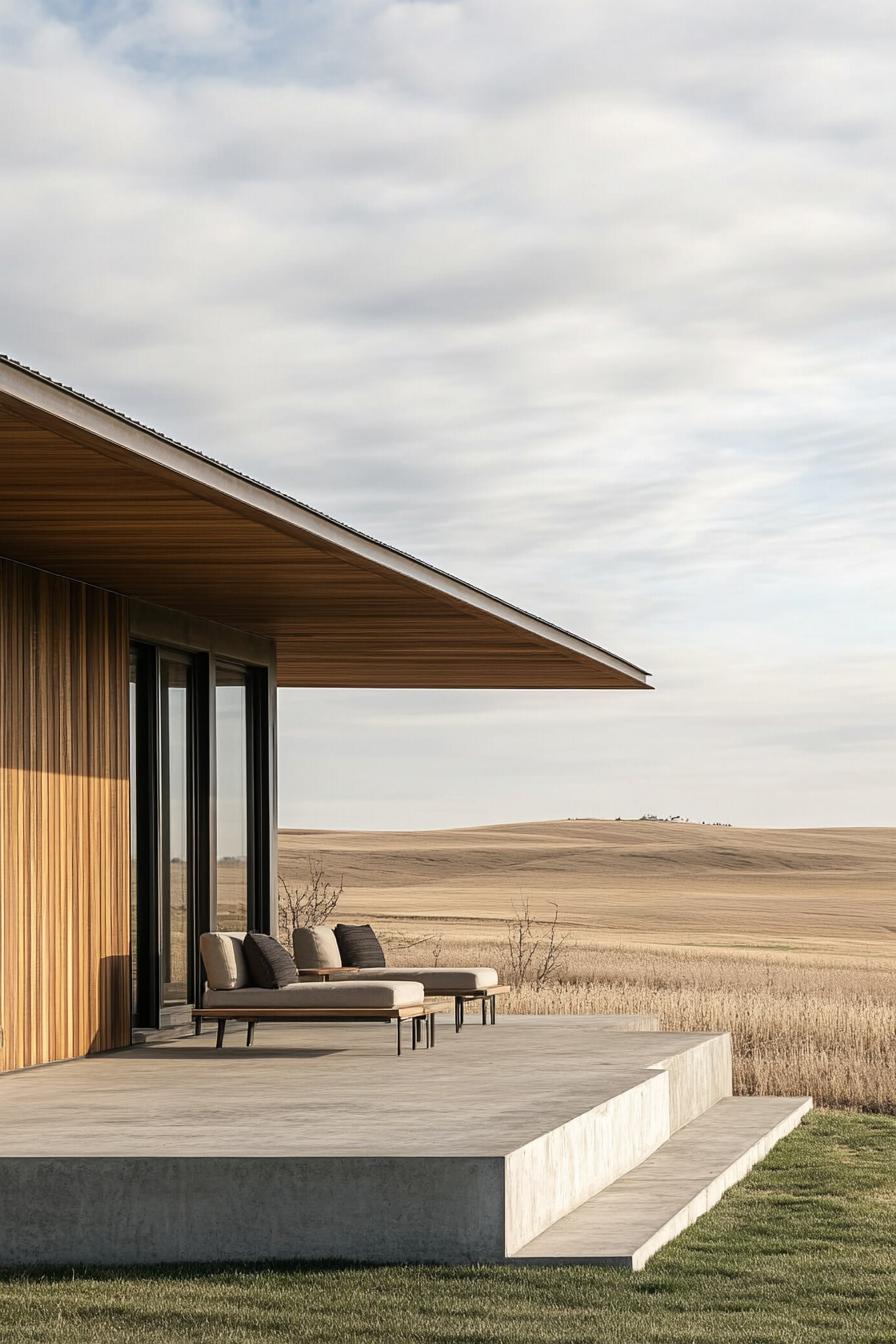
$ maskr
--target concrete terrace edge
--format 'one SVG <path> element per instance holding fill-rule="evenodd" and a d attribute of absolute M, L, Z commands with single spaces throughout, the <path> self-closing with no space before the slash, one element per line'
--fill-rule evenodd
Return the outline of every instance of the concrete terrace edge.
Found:
<path fill-rule="evenodd" d="M 334 1186 L 333 1157 L 193 1157 L 1 1158 L 0 1243 L 4 1268 L 31 1265 L 114 1265 L 343 1260 L 361 1263 L 502 1261 L 504 1255 L 503 1196 L 504 1160 L 499 1157 L 344 1157 L 335 1160 L 352 1196 Z M 46 1192 L 46 1207 L 40 1206 L 40 1191 Z"/>
<path fill-rule="evenodd" d="M 669 1074 L 659 1069 L 640 1082 L 590 1110 L 549 1131 L 505 1156 L 504 1254 L 508 1256 L 645 1159 L 669 1137 Z"/>

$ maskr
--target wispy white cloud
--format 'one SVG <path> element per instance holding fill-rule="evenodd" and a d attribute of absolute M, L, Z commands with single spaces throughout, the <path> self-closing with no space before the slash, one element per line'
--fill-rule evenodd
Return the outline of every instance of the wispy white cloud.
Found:
<path fill-rule="evenodd" d="M 886 7 L 826 3 L 608 6 L 573 0 L 478 0 L 449 3 L 341 0 L 322 6 L 215 0 L 61 0 L 24 6 L 0 0 L 0 106 L 3 172 L 4 346 L 12 353 L 355 524 L 577 629 L 657 671 L 654 696 L 467 698 L 480 765 L 456 759 L 448 731 L 458 712 L 456 697 L 387 697 L 380 703 L 436 706 L 446 717 L 384 728 L 373 696 L 341 697 L 340 714 L 354 731 L 308 723 L 310 696 L 284 696 L 284 733 L 314 768 L 283 780 L 286 820 L 422 822 L 556 811 L 727 810 L 735 821 L 890 820 L 893 802 L 875 750 L 892 715 L 894 447 L 896 31 Z M 545 742 L 568 734 L 556 771 Z M 336 752 L 353 757 L 353 783 L 332 762 Z M 515 743 L 526 743 L 539 767 L 524 771 Z M 431 790 L 419 784 L 436 758 Z"/>

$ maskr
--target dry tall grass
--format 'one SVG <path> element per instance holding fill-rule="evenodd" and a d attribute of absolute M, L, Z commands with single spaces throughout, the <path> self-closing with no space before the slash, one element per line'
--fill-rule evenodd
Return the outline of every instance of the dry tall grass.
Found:
<path fill-rule="evenodd" d="M 510 1013 L 652 1013 L 665 1030 L 708 1031 L 729 1030 L 733 1035 L 736 1092 L 813 1096 L 817 1104 L 896 1113 L 896 969 L 884 962 L 853 962 L 752 953 L 721 953 L 705 950 L 579 945 L 569 949 L 563 976 L 540 990 L 526 983 L 501 1006 Z M 505 966 L 508 951 L 500 941 L 451 940 L 442 948 L 441 964 Z M 418 965 L 426 946 L 404 951 L 396 945 L 393 960 Z"/>

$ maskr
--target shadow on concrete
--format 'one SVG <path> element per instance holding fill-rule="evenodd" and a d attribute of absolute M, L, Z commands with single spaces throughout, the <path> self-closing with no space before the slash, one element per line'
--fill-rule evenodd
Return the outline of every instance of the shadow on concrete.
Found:
<path fill-rule="evenodd" d="M 208 1045 L 194 1046 L 184 1049 L 174 1045 L 151 1045 L 137 1046 L 128 1052 L 129 1060 L 152 1060 L 162 1058 L 193 1064 L 202 1059 L 227 1059 L 232 1057 L 297 1060 L 317 1058 L 344 1053 L 344 1050 L 324 1049 L 266 1047 L 255 1044 L 249 1048 L 235 1041 L 228 1043 L 219 1051 L 210 1040 Z"/>

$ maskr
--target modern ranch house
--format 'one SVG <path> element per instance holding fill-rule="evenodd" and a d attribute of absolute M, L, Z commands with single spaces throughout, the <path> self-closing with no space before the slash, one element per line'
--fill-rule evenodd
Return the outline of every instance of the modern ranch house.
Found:
<path fill-rule="evenodd" d="M 188 1021 L 202 982 L 197 940 L 206 930 L 276 930 L 276 687 L 458 687 L 645 688 L 646 674 L 628 662 L 332 520 L 11 361 L 0 363 L 0 837 L 0 1069 L 16 1069 L 127 1046 L 133 1037 Z"/>
<path fill-rule="evenodd" d="M 269 933 L 277 931 L 276 687 L 645 689 L 647 674 L 627 661 L 334 521 L 9 360 L 0 360 L 0 1189 L 0 1266 L 278 1261 L 607 1264 L 636 1269 L 710 1206 L 802 1118 L 810 1099 L 733 1096 L 730 1034 L 661 1032 L 653 1015 L 496 1017 L 497 967 L 390 968 L 368 925 L 295 929 L 292 956 Z"/>

